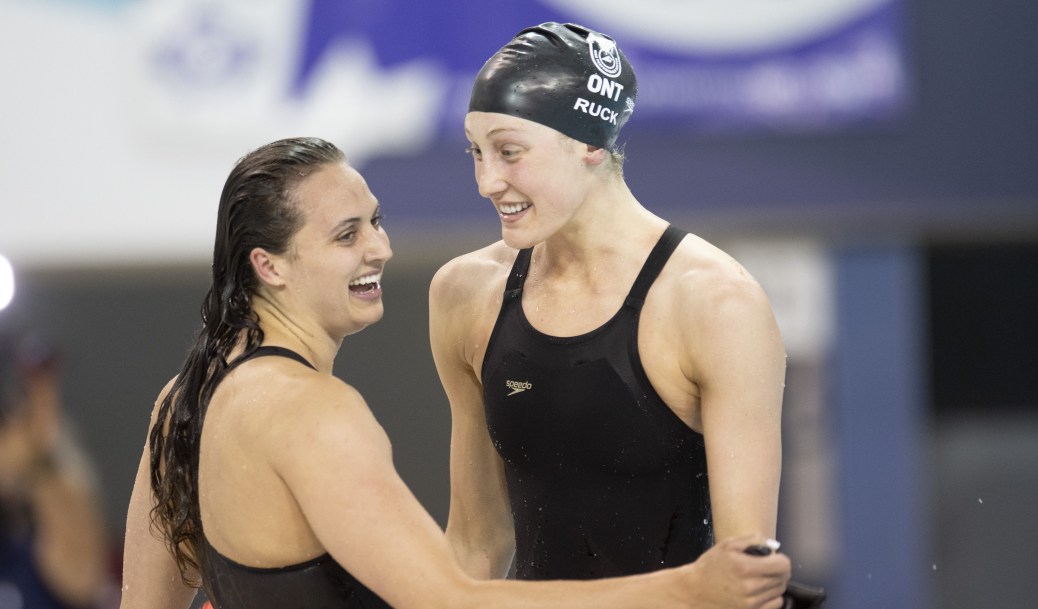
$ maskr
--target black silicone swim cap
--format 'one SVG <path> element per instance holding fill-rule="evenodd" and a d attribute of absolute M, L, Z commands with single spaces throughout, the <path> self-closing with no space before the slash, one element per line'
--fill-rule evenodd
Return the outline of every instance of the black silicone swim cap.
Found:
<path fill-rule="evenodd" d="M 469 111 L 493 112 L 512 115 L 548 126 L 574 139 L 597 147 L 612 148 L 620 130 L 633 112 L 638 85 L 633 69 L 612 38 L 578 25 L 549 22 L 523 30 L 489 59 L 476 77 L 471 93 Z"/>

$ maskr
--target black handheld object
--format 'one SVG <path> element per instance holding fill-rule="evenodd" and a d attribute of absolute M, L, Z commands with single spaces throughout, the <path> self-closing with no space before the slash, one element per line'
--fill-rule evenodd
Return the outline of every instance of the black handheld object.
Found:
<path fill-rule="evenodd" d="M 787 588 L 783 596 L 783 601 L 782 609 L 821 609 L 824 605 L 827 595 L 825 589 L 821 587 L 812 586 L 791 580 L 787 583 Z M 767 556 L 773 552 L 773 546 L 764 544 L 748 546 L 744 552 L 757 556 Z"/>
<path fill-rule="evenodd" d="M 745 553 L 756 556 L 766 556 L 770 555 L 773 551 L 773 547 L 765 544 L 761 544 L 757 545 L 751 545 L 745 549 Z"/>
<path fill-rule="evenodd" d="M 783 595 L 784 600 L 782 609 L 821 609 L 824 605 L 827 596 L 825 589 L 821 587 L 811 586 L 792 580 L 788 582 L 786 591 Z"/>

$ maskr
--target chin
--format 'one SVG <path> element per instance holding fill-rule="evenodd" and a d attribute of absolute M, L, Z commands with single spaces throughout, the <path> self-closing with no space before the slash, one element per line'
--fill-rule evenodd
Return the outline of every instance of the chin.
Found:
<path fill-rule="evenodd" d="M 525 230 L 502 228 L 502 239 L 509 247 L 520 250 L 531 248 L 542 241 Z"/>
<path fill-rule="evenodd" d="M 351 323 L 345 331 L 343 336 L 348 336 L 357 333 L 382 319 L 384 312 L 383 306 L 379 302 L 377 310 L 368 311 L 363 315 L 357 315 L 352 318 Z"/>

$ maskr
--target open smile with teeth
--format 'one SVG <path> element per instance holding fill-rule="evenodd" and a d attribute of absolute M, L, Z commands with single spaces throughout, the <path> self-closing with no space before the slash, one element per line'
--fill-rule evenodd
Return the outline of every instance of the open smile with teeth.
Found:
<path fill-rule="evenodd" d="M 376 273 L 359 278 L 354 280 L 349 283 L 349 289 L 354 292 L 368 292 L 380 288 L 381 273 Z"/>
<path fill-rule="evenodd" d="M 498 206 L 499 213 L 502 215 L 512 215 L 520 212 L 530 207 L 531 203 L 525 202 L 524 203 L 510 204 L 502 204 Z"/>

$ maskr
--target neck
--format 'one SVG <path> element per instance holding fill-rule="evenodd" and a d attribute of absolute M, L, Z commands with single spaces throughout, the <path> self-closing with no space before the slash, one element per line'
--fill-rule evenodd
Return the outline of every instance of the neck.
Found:
<path fill-rule="evenodd" d="M 262 295 L 258 295 L 253 298 L 253 307 L 258 316 L 260 326 L 265 334 L 263 344 L 283 347 L 293 350 L 308 360 L 318 371 L 331 373 L 335 357 L 341 344 L 341 339 L 335 340 L 326 333 L 299 321 L 298 317 L 291 314 L 276 302 Z"/>
<path fill-rule="evenodd" d="M 611 256 L 628 257 L 644 247 L 645 243 L 654 243 L 666 225 L 665 221 L 645 209 L 625 185 L 621 188 L 612 188 L 592 193 L 575 216 L 564 227 L 538 246 L 536 252 L 548 267 L 558 271 L 573 268 L 589 269 L 601 265 Z"/>

